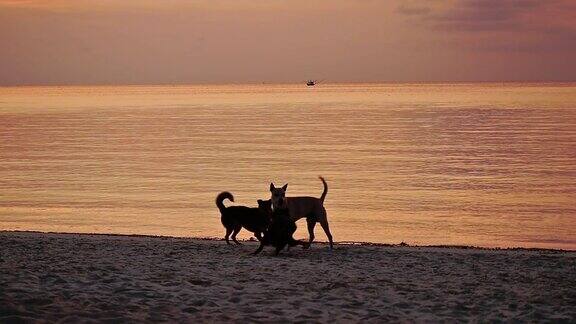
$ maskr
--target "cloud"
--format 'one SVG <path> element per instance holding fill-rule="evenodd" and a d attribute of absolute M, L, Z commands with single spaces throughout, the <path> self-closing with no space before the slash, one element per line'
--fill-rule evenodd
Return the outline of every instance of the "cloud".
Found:
<path fill-rule="evenodd" d="M 411 6 L 403 4 L 397 8 L 397 12 L 401 14 L 410 16 L 414 15 L 415 16 L 426 15 L 430 13 L 431 12 L 431 8 L 427 7 L 417 6 Z"/>
<path fill-rule="evenodd" d="M 521 29 L 532 23 L 534 19 L 524 19 L 547 10 L 552 6 L 557 6 L 559 1 L 555 0 L 544 1 L 522 0 L 464 0 L 456 2 L 456 5 L 445 12 L 434 15 L 430 18 L 439 28 L 452 29 L 457 29 L 469 31 L 500 30 Z"/>
<path fill-rule="evenodd" d="M 571 0 L 549 0 L 545 1 L 533 0 L 455 0 L 449 6 L 437 7 L 427 11 L 408 10 L 402 6 L 398 8 L 398 12 L 403 14 L 412 22 L 416 19 L 425 28 L 463 38 L 460 44 L 473 43 L 473 49 L 521 51 L 576 51 L 576 3 Z"/>

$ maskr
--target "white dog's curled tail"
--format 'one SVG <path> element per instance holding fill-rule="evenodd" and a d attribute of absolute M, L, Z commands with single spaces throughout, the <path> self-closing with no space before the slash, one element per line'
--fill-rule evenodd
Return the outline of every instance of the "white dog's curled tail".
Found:
<path fill-rule="evenodd" d="M 222 212 L 226 209 L 226 207 L 223 203 L 224 199 L 228 199 L 232 202 L 234 202 L 234 198 L 232 194 L 229 192 L 221 192 L 216 198 L 216 204 L 221 213 Z"/>
<path fill-rule="evenodd" d="M 320 199 L 322 202 L 323 203 L 326 196 L 328 192 L 328 186 L 325 180 L 322 176 L 319 176 L 319 179 L 322 181 L 324 188 L 323 192 L 320 198 Z"/>

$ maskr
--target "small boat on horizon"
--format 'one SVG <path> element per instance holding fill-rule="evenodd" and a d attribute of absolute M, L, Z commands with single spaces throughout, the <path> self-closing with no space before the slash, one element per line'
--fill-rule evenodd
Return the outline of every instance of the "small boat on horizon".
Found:
<path fill-rule="evenodd" d="M 315 86 L 316 84 L 316 80 L 308 80 L 306 84 L 306 85 L 310 87 L 311 86 Z"/>

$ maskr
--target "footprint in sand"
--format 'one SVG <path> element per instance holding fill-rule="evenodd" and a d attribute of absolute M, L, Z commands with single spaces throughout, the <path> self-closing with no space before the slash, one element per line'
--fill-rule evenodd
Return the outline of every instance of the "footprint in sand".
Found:
<path fill-rule="evenodd" d="M 232 303 L 237 303 L 241 301 L 241 298 L 240 298 L 236 296 L 234 297 L 233 297 L 227 300 Z"/>
<path fill-rule="evenodd" d="M 188 280 L 188 282 L 193 285 L 202 286 L 210 286 L 211 284 L 211 282 L 206 280 L 195 279 L 192 279 Z"/>

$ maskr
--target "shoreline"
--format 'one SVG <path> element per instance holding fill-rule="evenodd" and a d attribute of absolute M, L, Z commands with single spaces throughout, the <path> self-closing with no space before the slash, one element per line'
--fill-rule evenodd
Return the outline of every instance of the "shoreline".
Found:
<path fill-rule="evenodd" d="M 492 251 L 536 251 L 547 252 L 570 253 L 575 253 L 576 249 L 573 250 L 569 249 L 540 248 L 524 247 L 488 247 L 468 245 L 430 244 L 432 245 L 414 245 L 403 242 L 395 244 L 393 243 L 382 243 L 354 241 L 335 241 L 334 246 L 363 246 L 386 247 L 405 247 L 420 248 L 443 249 L 479 250 Z M 141 234 L 102 233 L 88 233 L 66 232 L 55 232 L 53 231 L 47 232 L 32 230 L 0 230 L 0 234 L 5 233 L 19 233 L 42 234 L 67 235 L 86 235 L 99 236 L 122 237 L 162 238 L 177 239 L 184 239 L 204 241 L 224 241 L 224 239 L 216 237 L 196 237 L 163 235 Z M 252 242 L 257 242 L 256 238 L 246 239 L 239 239 L 238 240 L 243 243 Z M 328 242 L 315 240 L 312 245 L 328 245 Z"/>

